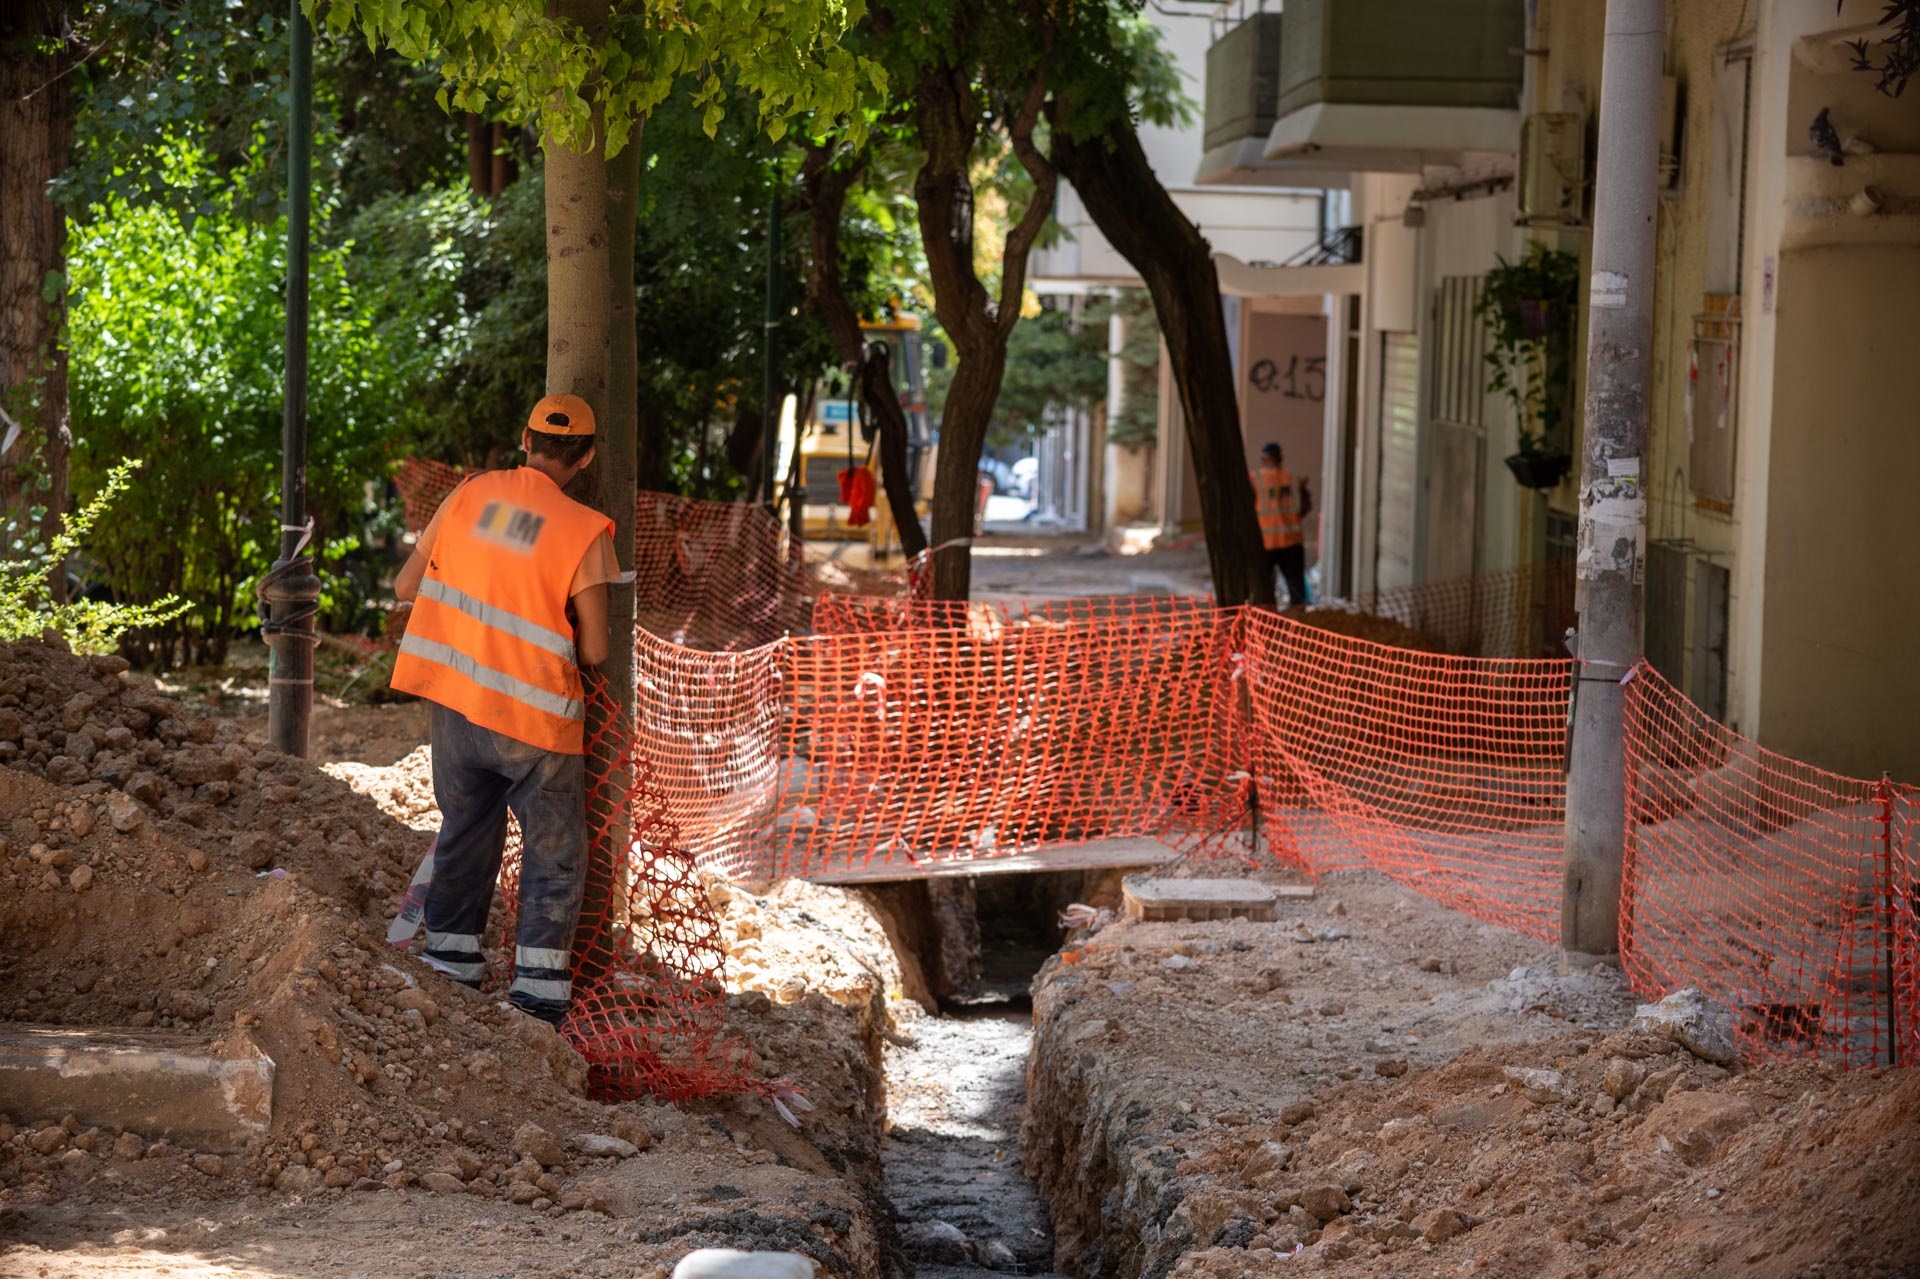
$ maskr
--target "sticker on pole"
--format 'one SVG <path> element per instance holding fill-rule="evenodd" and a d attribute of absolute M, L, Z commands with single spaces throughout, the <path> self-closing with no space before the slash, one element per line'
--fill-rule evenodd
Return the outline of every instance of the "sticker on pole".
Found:
<path fill-rule="evenodd" d="M 1594 271 L 1590 281 L 1590 306 L 1602 308 L 1623 308 L 1627 302 L 1628 278 L 1622 274 L 1604 271 Z"/>

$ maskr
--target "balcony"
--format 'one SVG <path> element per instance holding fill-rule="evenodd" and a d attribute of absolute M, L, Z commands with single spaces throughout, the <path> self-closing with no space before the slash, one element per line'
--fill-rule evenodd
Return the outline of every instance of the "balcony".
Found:
<path fill-rule="evenodd" d="M 1208 51 L 1204 155 L 1198 181 L 1291 186 L 1344 186 L 1351 172 L 1419 172 L 1424 166 L 1461 163 L 1484 153 L 1511 153 L 1517 148 L 1524 32 L 1523 0 L 1288 0 L 1280 13 L 1257 13 L 1228 28 Z"/>

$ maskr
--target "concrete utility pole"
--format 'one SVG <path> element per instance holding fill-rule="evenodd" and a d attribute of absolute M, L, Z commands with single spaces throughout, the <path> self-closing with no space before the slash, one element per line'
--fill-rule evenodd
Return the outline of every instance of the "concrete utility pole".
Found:
<path fill-rule="evenodd" d="M 1666 0 L 1608 0 L 1600 99 L 1577 567 L 1578 659 L 1563 863 L 1562 948 L 1568 955 L 1607 956 L 1619 949 L 1619 908 L 1625 828 L 1622 677 L 1641 659 L 1646 506 L 1643 484 L 1651 378 L 1659 126 L 1665 35 Z"/>

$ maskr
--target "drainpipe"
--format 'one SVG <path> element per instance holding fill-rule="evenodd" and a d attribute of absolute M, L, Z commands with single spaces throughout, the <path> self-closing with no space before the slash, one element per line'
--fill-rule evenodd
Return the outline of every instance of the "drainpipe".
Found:
<path fill-rule="evenodd" d="M 1651 381 L 1659 114 L 1665 38 L 1665 0 L 1608 0 L 1600 97 L 1576 589 L 1578 624 L 1576 680 L 1563 863 L 1562 950 L 1570 958 L 1617 954 L 1626 819 L 1622 681 L 1641 658 L 1646 511 L 1644 479 Z"/>

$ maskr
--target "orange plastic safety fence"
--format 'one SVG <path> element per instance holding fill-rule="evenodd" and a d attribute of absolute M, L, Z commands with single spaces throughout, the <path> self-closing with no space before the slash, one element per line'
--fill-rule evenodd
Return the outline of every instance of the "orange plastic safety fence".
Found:
<path fill-rule="evenodd" d="M 649 1096 L 672 1101 L 766 1086 L 751 1075 L 751 1056 L 741 1044 L 723 1038 L 725 993 L 721 978 L 725 955 L 716 916 L 647 752 L 636 752 L 631 724 L 618 715 L 604 680 L 589 687 L 589 716 L 587 816 L 590 852 L 587 888 L 574 947 L 573 1006 L 560 1031 L 588 1063 L 590 1089 L 598 1098 L 618 1100 Z M 520 848 L 517 832 L 511 832 L 500 884 L 506 905 L 499 938 L 513 938 Z M 503 945 L 499 973 L 510 971 L 510 942 Z"/>
<path fill-rule="evenodd" d="M 1245 676 L 1251 705 L 1251 764 L 1260 832 L 1270 855 L 1313 872 L 1360 867 L 1377 869 L 1444 905 L 1536 937 L 1557 936 L 1565 797 L 1565 739 L 1572 664 L 1566 660 L 1502 660 L 1419 653 L 1340 636 L 1266 611 L 1245 613 Z"/>
<path fill-rule="evenodd" d="M 811 626 L 813 598 L 803 547 L 768 511 L 743 503 L 704 501 L 643 491 L 638 497 L 635 529 L 636 617 L 643 629 L 689 647 L 716 650 L 750 649 Z"/>
<path fill-rule="evenodd" d="M 440 462 L 418 459 L 408 459 L 402 463 L 395 476 L 395 484 L 402 499 L 406 525 L 414 533 L 424 529 L 442 502 L 470 472 Z"/>
<path fill-rule="evenodd" d="M 1138 627 L 1147 618 L 1189 619 L 1195 615 L 1214 615 L 1220 611 L 1209 597 L 1161 595 L 1103 595 L 1049 599 L 947 601 L 900 596 L 835 594 L 822 596 L 816 601 L 813 620 L 815 634 L 876 634 L 933 630 L 970 630 L 986 635 L 1011 626 L 1062 625 L 1124 621 Z"/>
<path fill-rule="evenodd" d="M 1647 666 L 1642 666 L 1626 686 L 1626 727 L 1628 823 L 1622 914 L 1622 964 L 1636 988 L 1651 994 L 1692 985 L 1736 1010 L 1736 1034 L 1743 1054 L 1755 1059 L 1821 1057 L 1851 1066 L 1885 1063 L 1898 1045 L 1902 1062 L 1915 1060 L 1914 832 L 1920 791 L 1890 782 L 1843 777 L 1764 749 L 1711 719 Z"/>
<path fill-rule="evenodd" d="M 785 693 L 784 643 L 742 652 L 697 652 L 641 631 L 636 637 L 635 673 L 639 714 L 645 729 L 637 744 L 637 755 L 653 779 L 664 817 L 679 831 L 684 846 L 704 867 L 744 881 L 769 878 L 782 770 L 792 767 L 782 750 L 792 710 Z"/>
<path fill-rule="evenodd" d="M 1178 607 L 1156 598 L 1148 607 L 1103 604 L 1101 616 L 1055 621 L 1036 615 L 1010 622 L 988 617 L 970 628 L 817 636 L 785 645 L 786 697 L 792 709 L 785 746 L 792 761 L 783 778 L 772 874 L 803 875 L 881 865 L 907 870 L 933 862 L 996 858 L 1050 846 L 1158 836 L 1201 814 L 1231 766 L 1230 705 L 1218 673 L 1229 660 L 1234 614 L 1202 605 Z"/>

